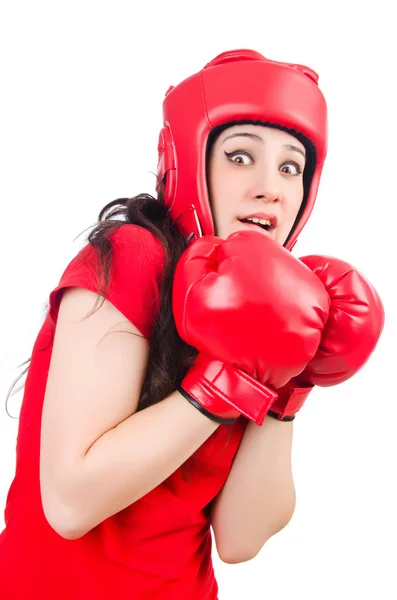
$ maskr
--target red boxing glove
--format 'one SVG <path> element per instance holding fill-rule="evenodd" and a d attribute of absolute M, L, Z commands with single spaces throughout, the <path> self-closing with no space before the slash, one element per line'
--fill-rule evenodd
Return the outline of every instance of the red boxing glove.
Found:
<path fill-rule="evenodd" d="M 194 242 L 183 254 L 176 268 L 173 289 L 173 311 L 178 332 L 182 339 L 199 351 L 199 355 L 182 382 L 180 391 L 197 409 L 218 422 L 231 423 L 242 414 L 260 426 L 277 395 L 273 389 L 283 386 L 294 376 L 300 373 L 316 352 L 329 314 L 329 297 L 319 279 L 302 263 L 281 246 L 259 232 L 240 231 L 223 240 L 212 236 L 205 236 Z"/>
<path fill-rule="evenodd" d="M 375 348 L 382 331 L 384 322 L 384 309 L 379 296 L 374 288 L 362 274 L 345 261 L 326 256 L 309 256 L 299 259 L 308 266 L 323 283 L 330 297 L 331 303 L 329 318 L 324 331 L 322 340 L 317 352 L 301 374 L 293 379 L 288 384 L 278 391 L 278 398 L 272 406 L 269 415 L 282 420 L 291 420 L 303 404 L 314 385 L 326 387 L 339 384 L 349 379 L 364 365 Z"/>

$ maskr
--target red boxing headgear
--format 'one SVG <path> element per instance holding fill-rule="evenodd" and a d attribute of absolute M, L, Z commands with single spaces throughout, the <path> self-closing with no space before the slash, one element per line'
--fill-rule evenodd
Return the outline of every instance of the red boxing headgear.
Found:
<path fill-rule="evenodd" d="M 209 135 L 216 127 L 244 122 L 254 122 L 281 128 L 298 137 L 306 147 L 312 149 L 311 167 L 306 163 L 304 178 L 305 193 L 299 214 L 284 246 L 290 251 L 313 209 L 327 148 L 327 109 L 325 100 L 317 85 L 318 75 L 311 69 L 302 65 L 272 61 L 251 50 L 235 50 L 220 54 L 201 70 L 167 91 L 163 104 L 164 126 L 160 134 L 159 147 L 158 177 L 165 180 L 164 202 L 179 230 L 185 238 L 195 239 L 203 235 L 214 235 L 214 225 L 210 207 L 206 175 L 206 158 Z"/>

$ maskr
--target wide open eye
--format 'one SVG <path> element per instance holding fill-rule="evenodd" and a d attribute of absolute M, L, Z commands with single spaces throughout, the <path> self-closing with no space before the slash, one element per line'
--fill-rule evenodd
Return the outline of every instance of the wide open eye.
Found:
<path fill-rule="evenodd" d="M 238 165 L 248 165 L 253 163 L 253 160 L 250 154 L 246 152 L 241 151 L 237 151 L 229 153 L 225 151 L 224 153 L 230 161 Z M 244 161 L 245 158 L 247 162 Z"/>
<path fill-rule="evenodd" d="M 302 169 L 300 165 L 294 161 L 289 161 L 282 164 L 281 169 L 288 168 L 292 165 L 293 169 L 292 168 L 292 172 L 283 171 L 284 173 L 294 175 L 298 175 L 302 173 Z"/>

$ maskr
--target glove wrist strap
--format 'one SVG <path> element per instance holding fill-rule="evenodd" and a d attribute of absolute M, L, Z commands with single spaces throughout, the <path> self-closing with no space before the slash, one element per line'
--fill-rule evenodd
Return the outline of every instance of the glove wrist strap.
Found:
<path fill-rule="evenodd" d="M 288 384 L 277 390 L 278 394 L 278 398 L 271 407 L 271 410 L 269 410 L 268 415 L 279 420 L 286 421 L 291 421 L 295 419 L 296 413 L 300 410 L 314 386 L 312 385 L 308 385 L 304 387 L 291 380 Z"/>
<path fill-rule="evenodd" d="M 250 376 L 245 372 L 232 366 L 199 353 L 193 365 L 182 382 L 181 387 L 201 408 L 187 398 L 190 402 L 205 414 L 201 407 L 213 415 L 218 422 L 233 422 L 241 415 L 261 426 L 269 409 L 277 398 L 277 393 Z"/>
<path fill-rule="evenodd" d="M 200 404 L 187 392 L 181 387 L 178 387 L 178 390 L 187 401 L 191 404 L 198 410 L 207 417 L 216 422 L 222 424 L 233 424 L 238 418 L 225 418 L 215 415 L 209 411 Z"/>

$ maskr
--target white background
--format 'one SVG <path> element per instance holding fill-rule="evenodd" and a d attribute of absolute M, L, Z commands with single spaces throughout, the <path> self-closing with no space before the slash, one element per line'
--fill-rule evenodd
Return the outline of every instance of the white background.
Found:
<path fill-rule="evenodd" d="M 375 284 L 384 302 L 387 324 L 375 353 L 357 377 L 338 387 L 314 392 L 294 423 L 293 465 L 297 496 L 296 512 L 288 527 L 268 542 L 255 560 L 237 565 L 224 565 L 213 550 L 221 600 L 236 598 L 263 599 L 348 600 L 362 598 L 396 599 L 396 524 L 396 336 L 395 214 L 397 181 L 396 156 L 395 34 L 387 2 L 274 2 L 256 1 L 224 2 L 88 2 L 3 2 L 0 14 L 1 95 L 0 100 L 0 251 L 2 288 L 0 298 L 0 530 L 7 492 L 14 473 L 18 421 L 9 418 L 4 409 L 7 390 L 19 371 L 15 367 L 29 357 L 44 314 L 48 295 L 85 238 L 74 239 L 86 228 L 94 224 L 100 209 L 110 200 L 144 191 L 154 193 L 158 133 L 161 126 L 161 105 L 166 89 L 199 69 L 221 51 L 236 48 L 253 48 L 271 59 L 307 64 L 316 70 L 329 107 L 329 151 L 319 191 L 316 208 L 293 253 L 300 255 L 324 252 L 350 261 Z M 8 412 L 17 417 L 23 395 L 19 393 L 8 402 Z"/>

